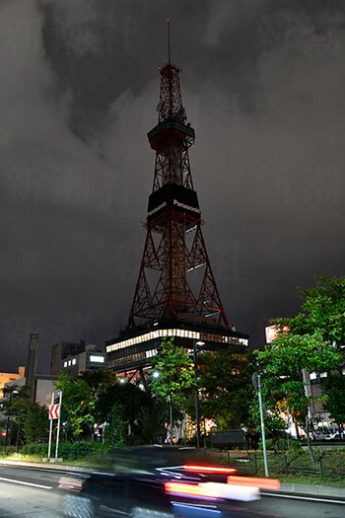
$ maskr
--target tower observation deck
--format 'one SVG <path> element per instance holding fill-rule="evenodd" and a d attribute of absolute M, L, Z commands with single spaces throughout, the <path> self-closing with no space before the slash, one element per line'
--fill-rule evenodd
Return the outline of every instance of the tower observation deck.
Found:
<path fill-rule="evenodd" d="M 211 267 L 202 232 L 202 220 L 197 194 L 193 186 L 188 149 L 195 141 L 195 131 L 188 122 L 182 100 L 178 67 L 169 62 L 161 70 L 160 98 L 158 106 L 158 123 L 148 134 L 149 144 L 156 154 L 153 187 L 149 200 L 146 222 L 146 239 L 138 278 L 126 329 L 115 339 L 106 342 L 109 366 L 119 372 L 142 369 L 150 365 L 151 358 L 155 355 L 163 337 L 173 337 L 176 344 L 189 348 L 193 348 L 193 341 L 203 342 L 203 347 L 210 350 L 235 344 L 248 344 L 248 335 L 237 332 L 226 316 Z"/>

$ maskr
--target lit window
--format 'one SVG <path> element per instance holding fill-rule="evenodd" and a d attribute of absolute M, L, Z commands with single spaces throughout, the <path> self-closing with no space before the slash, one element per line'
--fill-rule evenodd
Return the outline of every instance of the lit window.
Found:
<path fill-rule="evenodd" d="M 328 376 L 327 372 L 324 372 L 320 373 L 320 378 L 326 378 Z"/>
<path fill-rule="evenodd" d="M 310 380 L 316 380 L 317 378 L 317 373 L 315 372 L 311 372 L 310 375 Z"/>
<path fill-rule="evenodd" d="M 67 361 L 64 362 L 64 367 L 67 367 Z"/>
<path fill-rule="evenodd" d="M 71 360 L 68 361 L 68 366 L 71 366 Z"/>
<path fill-rule="evenodd" d="M 158 351 L 156 350 L 158 349 L 154 349 L 146 351 L 146 358 L 152 357 L 156 355 Z"/>
<path fill-rule="evenodd" d="M 200 340 L 201 337 L 199 332 L 181 329 L 157 329 L 157 330 L 125 340 L 107 346 L 107 353 L 152 340 L 162 337 L 167 337 L 165 336 L 174 337 L 186 338 Z M 221 335 L 208 333 L 202 338 L 205 340 L 215 342 L 240 343 L 247 346 L 249 340 L 242 338 L 229 337 Z"/>
<path fill-rule="evenodd" d="M 100 363 L 104 363 L 105 359 L 104 360 L 104 356 L 100 356 L 90 355 L 90 361 L 93 362 Z"/>
<path fill-rule="evenodd" d="M 73 358 L 72 361 L 72 365 L 76 365 L 76 358 Z"/>

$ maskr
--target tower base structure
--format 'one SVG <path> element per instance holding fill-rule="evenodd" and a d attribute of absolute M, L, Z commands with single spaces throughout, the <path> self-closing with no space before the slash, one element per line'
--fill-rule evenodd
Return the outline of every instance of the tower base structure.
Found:
<path fill-rule="evenodd" d="M 117 338 L 106 342 L 106 346 L 108 361 L 108 367 L 120 374 L 132 373 L 135 378 L 135 372 L 140 373 L 152 367 L 152 359 L 159 351 L 161 342 L 164 338 L 173 339 L 176 345 L 192 352 L 194 343 L 197 342 L 199 350 L 216 351 L 232 345 L 248 346 L 248 335 L 238 332 L 226 327 L 195 322 L 162 319 L 147 325 L 123 330 Z"/>

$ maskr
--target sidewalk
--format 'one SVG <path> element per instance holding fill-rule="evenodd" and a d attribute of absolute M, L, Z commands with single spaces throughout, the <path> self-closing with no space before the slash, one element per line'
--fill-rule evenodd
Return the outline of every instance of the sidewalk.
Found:
<path fill-rule="evenodd" d="M 315 484 L 289 483 L 281 483 L 280 493 L 288 494 L 292 496 L 294 495 L 325 498 L 336 498 L 345 500 L 345 487 L 338 487 Z M 89 473 L 99 471 L 95 468 L 89 468 L 63 464 L 59 463 L 50 463 L 46 462 L 38 463 L 18 461 L 12 461 L 0 460 L 0 465 L 27 467 L 46 469 L 61 471 L 85 473 Z"/>
<path fill-rule="evenodd" d="M 306 495 L 322 497 L 333 497 L 340 498 L 345 500 L 345 487 L 338 487 L 315 484 L 289 483 L 281 483 L 281 487 L 280 491 L 283 493 L 288 493 L 300 495 Z"/>

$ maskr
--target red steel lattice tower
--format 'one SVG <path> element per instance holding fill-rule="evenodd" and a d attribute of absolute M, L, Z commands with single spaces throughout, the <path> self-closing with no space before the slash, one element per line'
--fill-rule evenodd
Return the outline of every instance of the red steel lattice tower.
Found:
<path fill-rule="evenodd" d="M 202 220 L 196 191 L 193 186 L 188 150 L 195 140 L 195 132 L 188 122 L 182 102 L 179 75 L 180 69 L 171 63 L 169 58 L 169 63 L 160 70 L 161 78 L 158 124 L 147 134 L 151 147 L 156 153 L 153 187 L 149 200 L 146 228 L 147 232 L 143 256 L 133 302 L 128 321 L 128 329 L 157 321 L 171 320 L 216 325 L 225 327 L 229 325 L 220 297 L 207 253 L 202 231 Z"/>

